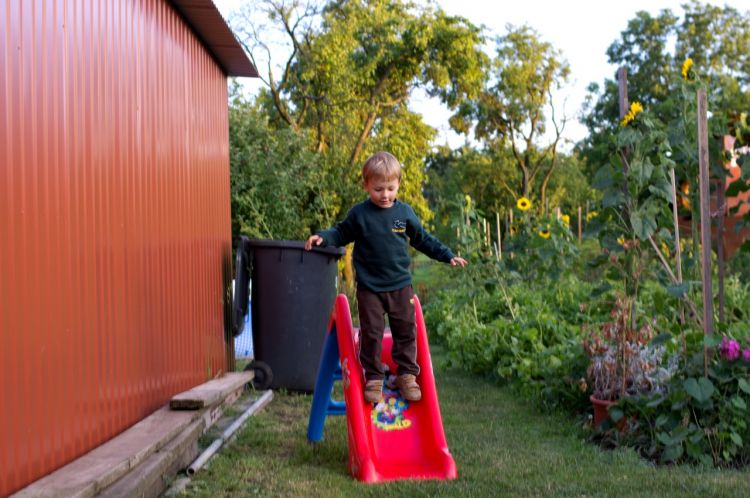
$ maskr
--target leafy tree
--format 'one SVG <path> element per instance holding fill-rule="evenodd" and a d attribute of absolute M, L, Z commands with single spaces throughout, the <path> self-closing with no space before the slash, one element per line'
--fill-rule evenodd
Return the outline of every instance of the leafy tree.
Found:
<path fill-rule="evenodd" d="M 258 238 L 297 239 L 306 237 L 312 227 L 332 223 L 332 189 L 326 188 L 331 182 L 319 164 L 320 157 L 309 150 L 307 137 L 287 129 L 278 130 L 271 128 L 263 112 L 243 98 L 235 85 L 232 92 L 232 99 L 229 110 L 232 226 L 233 238 L 242 234 Z"/>
<path fill-rule="evenodd" d="M 452 120 L 452 125 L 459 131 L 466 132 L 472 127 L 476 137 L 488 147 L 498 151 L 506 148 L 512 153 L 518 173 L 518 184 L 511 189 L 517 197 L 536 197 L 545 205 L 547 187 L 552 175 L 559 164 L 558 150 L 567 118 L 556 115 L 552 100 L 552 93 L 563 85 L 569 75 L 569 66 L 551 44 L 540 40 L 538 33 L 527 26 L 517 28 L 509 26 L 507 34 L 496 39 L 496 54 L 482 93 L 462 106 L 461 112 Z M 548 116 L 553 126 L 551 142 L 545 138 Z"/>
<path fill-rule="evenodd" d="M 587 176 L 584 169 L 585 164 L 578 154 L 574 152 L 569 154 L 560 154 L 558 160 L 560 165 L 550 178 L 548 189 L 548 201 L 550 206 L 560 207 L 562 212 L 569 214 L 571 221 L 571 229 L 577 225 L 577 211 L 579 207 L 583 208 L 588 204 L 593 205 L 597 198 L 597 194 L 590 184 L 590 180 Z"/>
<path fill-rule="evenodd" d="M 466 195 L 470 196 L 477 210 L 490 220 L 494 220 L 494 213 L 506 214 L 508 207 L 515 204 L 515 194 L 508 185 L 517 173 L 512 155 L 502 149 L 503 155 L 499 156 L 492 150 L 478 150 L 472 147 L 466 146 L 453 151 L 447 147 L 438 148 L 428 159 L 428 181 L 425 186 L 425 193 L 435 213 L 436 221 L 436 232 L 442 240 L 453 240 L 456 234 L 451 222 L 460 218 Z"/>
<path fill-rule="evenodd" d="M 679 74 L 685 60 L 690 57 L 710 89 L 710 107 L 714 114 L 725 114 L 747 109 L 750 104 L 750 13 L 742 13 L 731 7 L 719 7 L 702 4 L 694 0 L 683 5 L 683 14 L 681 18 L 666 8 L 654 17 L 643 11 L 637 13 L 616 41 L 607 49 L 608 63 L 628 70 L 628 93 L 630 100 L 636 100 L 663 122 L 671 124 L 685 118 L 684 108 L 674 97 L 681 99 Z M 606 79 L 601 89 L 595 82 L 590 85 L 583 121 L 591 134 L 579 145 L 593 172 L 607 160 L 607 145 L 619 122 L 618 87 L 615 75 L 612 79 Z"/>
<path fill-rule="evenodd" d="M 408 171 L 402 182 L 403 199 L 410 201 L 422 216 L 429 214 L 420 189 L 423 179 L 423 159 L 428 152 L 434 133 L 408 106 L 412 91 L 418 87 L 424 88 L 428 95 L 437 97 L 454 110 L 464 98 L 476 95 L 486 60 L 479 47 L 482 39 L 479 29 L 463 18 L 449 16 L 431 4 L 424 5 L 396 0 L 337 0 L 317 7 L 278 0 L 267 0 L 258 4 L 286 34 L 292 49 L 281 76 L 275 78 L 270 66 L 265 79 L 268 89 L 261 97 L 266 109 L 273 109 L 280 120 L 295 130 L 309 130 L 314 138 L 311 148 L 325 155 L 325 164 L 337 173 L 341 181 L 337 187 L 340 212 L 361 197 L 359 167 L 363 158 L 379 149 L 388 149 L 395 153 Z M 264 48 L 258 33 L 252 31 L 250 5 L 235 22 L 248 50 Z"/>
<path fill-rule="evenodd" d="M 471 198 L 470 204 L 479 216 L 487 219 L 493 227 L 492 234 L 495 239 L 495 221 L 497 212 L 505 222 L 509 212 L 517 203 L 517 193 L 510 187 L 518 182 L 520 175 L 513 155 L 509 148 L 481 150 L 468 146 L 452 151 L 447 147 L 438 148 L 428 159 L 428 181 L 425 186 L 425 194 L 435 214 L 435 230 L 441 240 L 452 241 L 456 234 L 456 221 L 467 215 L 466 196 Z M 560 208 L 573 231 L 577 231 L 577 209 L 595 198 L 595 194 L 582 170 L 582 163 L 576 155 L 560 154 L 559 159 L 561 167 L 552 174 L 549 186 L 550 205 Z M 503 234 L 508 229 L 503 222 Z"/>

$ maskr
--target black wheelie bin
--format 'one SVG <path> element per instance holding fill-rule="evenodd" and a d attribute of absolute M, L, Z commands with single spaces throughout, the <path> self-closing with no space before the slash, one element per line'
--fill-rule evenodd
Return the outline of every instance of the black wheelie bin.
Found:
<path fill-rule="evenodd" d="M 304 241 L 281 241 L 241 237 L 238 246 L 237 265 L 247 264 L 246 271 L 252 280 L 251 312 L 254 360 L 248 367 L 255 371 L 254 386 L 261 389 L 275 389 L 284 388 L 292 391 L 313 392 L 319 360 L 326 334 L 328 322 L 336 294 L 337 260 L 345 253 L 343 248 L 315 248 L 310 251 L 304 251 Z M 241 262 L 240 250 L 245 252 L 245 263 Z M 239 312 L 235 311 L 235 322 Z"/>

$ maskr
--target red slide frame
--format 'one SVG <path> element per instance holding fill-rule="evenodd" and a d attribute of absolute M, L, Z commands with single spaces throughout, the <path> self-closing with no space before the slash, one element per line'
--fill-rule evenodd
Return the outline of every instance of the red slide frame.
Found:
<path fill-rule="evenodd" d="M 447 446 L 441 417 L 425 325 L 419 300 L 414 296 L 417 333 L 417 360 L 421 370 L 417 379 L 422 391 L 422 400 L 415 402 L 406 402 L 397 392 L 385 389 L 383 401 L 374 405 L 366 402 L 363 397 L 363 372 L 357 357 L 356 332 L 352 324 L 348 301 L 342 293 L 336 300 L 331 320 L 335 321 L 340 358 L 345 401 L 349 451 L 349 470 L 354 477 L 363 482 L 378 482 L 402 479 L 454 479 L 458 476 L 456 466 Z M 390 355 L 392 340 L 387 330 L 383 343 L 383 360 L 393 372 L 397 371 Z"/>

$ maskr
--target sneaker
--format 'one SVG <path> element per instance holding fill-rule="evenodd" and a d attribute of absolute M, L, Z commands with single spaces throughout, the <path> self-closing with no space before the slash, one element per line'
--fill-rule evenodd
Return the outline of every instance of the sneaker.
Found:
<path fill-rule="evenodd" d="M 367 402 L 372 403 L 376 403 L 381 400 L 382 396 L 383 380 L 370 380 L 366 382 L 364 393 L 364 398 Z"/>
<path fill-rule="evenodd" d="M 416 376 L 409 374 L 398 375 L 396 381 L 396 385 L 400 391 L 403 398 L 409 401 L 419 401 L 421 398 L 421 391 L 419 386 L 416 381 Z"/>

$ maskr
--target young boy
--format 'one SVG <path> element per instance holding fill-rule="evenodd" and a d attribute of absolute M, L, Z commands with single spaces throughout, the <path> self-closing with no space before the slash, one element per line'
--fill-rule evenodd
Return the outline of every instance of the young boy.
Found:
<path fill-rule="evenodd" d="M 380 360 L 385 322 L 384 315 L 388 314 L 393 339 L 392 356 L 398 368 L 396 384 L 405 400 L 414 401 L 421 399 L 421 390 L 415 379 L 420 370 L 417 362 L 415 314 L 407 243 L 432 258 L 456 266 L 465 266 L 467 261 L 454 255 L 451 250 L 425 231 L 411 207 L 396 199 L 401 180 L 401 165 L 394 156 L 386 152 L 378 152 L 365 162 L 362 172 L 364 188 L 370 198 L 354 206 L 349 212 L 345 220 L 331 229 L 320 231 L 309 237 L 304 248 L 309 250 L 314 246 L 344 246 L 354 241 L 353 259 L 357 283 L 357 298 L 360 321 L 359 358 L 364 370 L 366 383 L 364 397 L 368 402 L 375 403 L 381 399 L 385 370 Z"/>

